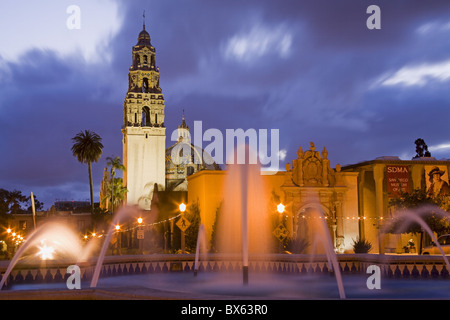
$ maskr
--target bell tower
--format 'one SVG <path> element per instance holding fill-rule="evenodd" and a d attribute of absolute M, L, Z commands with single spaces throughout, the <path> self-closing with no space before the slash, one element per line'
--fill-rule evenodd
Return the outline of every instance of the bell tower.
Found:
<path fill-rule="evenodd" d="M 126 169 L 123 174 L 124 185 L 128 189 L 126 204 L 131 205 L 138 205 L 143 209 L 149 210 L 155 182 L 160 190 L 165 190 L 165 147 L 166 137 L 164 121 L 164 111 L 165 107 L 163 94 L 159 83 L 160 71 L 156 64 L 155 49 L 151 44 L 150 34 L 145 30 L 145 21 L 138 37 L 138 42 L 132 49 L 132 64 L 129 69 L 128 82 L 128 89 L 124 103 L 124 125 L 122 129 L 123 137 L 123 162 Z"/>

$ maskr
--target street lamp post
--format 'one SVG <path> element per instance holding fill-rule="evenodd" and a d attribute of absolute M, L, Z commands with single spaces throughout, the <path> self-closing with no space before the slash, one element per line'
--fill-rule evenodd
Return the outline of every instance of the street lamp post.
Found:
<path fill-rule="evenodd" d="M 116 238 L 117 236 L 116 242 L 116 246 L 118 256 L 119 255 L 121 255 L 121 242 L 120 229 L 120 225 L 116 225 L 115 228 L 117 233 Z"/>
<path fill-rule="evenodd" d="M 181 252 L 184 253 L 185 251 L 185 231 L 183 230 L 181 230 Z M 180 217 L 184 218 L 184 213 L 186 210 L 186 205 L 183 203 L 182 202 L 179 206 L 179 210 L 180 210 L 182 216 Z"/>
<path fill-rule="evenodd" d="M 282 225 L 283 223 L 283 216 L 282 216 L 285 210 L 285 206 L 281 203 L 277 205 L 277 210 L 279 214 L 279 224 Z M 283 247 L 283 240 L 285 239 L 280 238 L 280 253 L 282 253 L 284 248 Z"/>
<path fill-rule="evenodd" d="M 11 236 L 12 232 L 13 232 L 11 228 L 8 228 L 7 231 L 8 237 L 7 235 L 6 242 L 7 247 L 6 254 L 6 258 L 9 259 L 10 259 L 10 254 L 12 257 L 13 253 L 12 243 Z"/>
<path fill-rule="evenodd" d="M 138 233 L 139 249 L 139 253 L 142 254 L 143 254 L 143 233 L 142 224 L 143 220 L 140 216 L 137 220 L 138 222 Z"/>

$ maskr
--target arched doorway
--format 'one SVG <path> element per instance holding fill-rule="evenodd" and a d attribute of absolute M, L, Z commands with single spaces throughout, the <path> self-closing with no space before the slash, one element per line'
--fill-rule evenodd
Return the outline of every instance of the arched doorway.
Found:
<path fill-rule="evenodd" d="M 306 253 L 325 254 L 326 250 L 324 246 L 329 241 L 325 231 L 330 235 L 332 247 L 334 251 L 335 243 L 334 239 L 335 237 L 333 227 L 333 220 L 331 217 L 329 209 L 321 204 L 312 203 L 303 205 L 297 212 L 296 216 L 294 218 L 294 232 L 293 239 L 307 246 Z"/>

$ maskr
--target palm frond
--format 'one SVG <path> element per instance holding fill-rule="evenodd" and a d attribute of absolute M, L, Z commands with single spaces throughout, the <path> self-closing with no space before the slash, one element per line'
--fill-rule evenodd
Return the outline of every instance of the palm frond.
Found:
<path fill-rule="evenodd" d="M 87 130 L 82 131 L 72 138 L 73 144 L 71 149 L 74 156 L 79 162 L 84 163 L 97 162 L 102 154 L 103 145 L 101 141 L 103 140 L 97 133 Z"/>

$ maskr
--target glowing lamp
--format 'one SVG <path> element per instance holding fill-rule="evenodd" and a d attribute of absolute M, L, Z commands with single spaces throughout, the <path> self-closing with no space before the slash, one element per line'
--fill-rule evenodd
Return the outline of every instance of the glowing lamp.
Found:
<path fill-rule="evenodd" d="M 281 203 L 277 205 L 277 210 L 280 214 L 284 212 L 285 208 L 285 206 Z"/>
<path fill-rule="evenodd" d="M 54 251 L 55 251 L 53 247 L 47 247 L 45 244 L 41 247 L 39 247 L 40 251 L 39 250 L 38 254 L 42 260 L 51 260 L 53 259 L 53 255 Z"/>
<path fill-rule="evenodd" d="M 184 213 L 186 210 L 186 205 L 183 203 L 182 202 L 179 206 L 179 208 L 180 212 Z"/>

